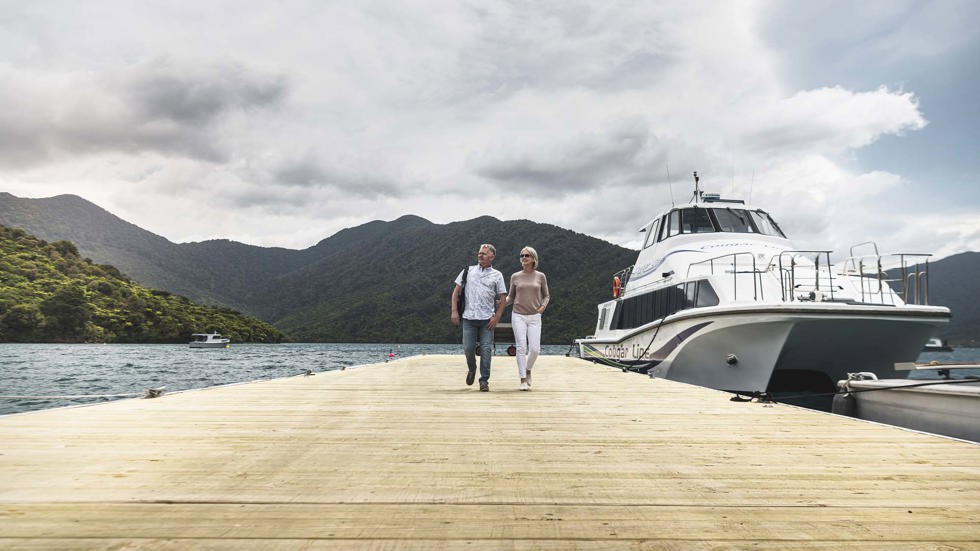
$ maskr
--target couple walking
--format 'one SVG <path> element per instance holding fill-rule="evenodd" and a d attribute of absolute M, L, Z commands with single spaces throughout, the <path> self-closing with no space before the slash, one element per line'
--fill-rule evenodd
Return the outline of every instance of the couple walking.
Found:
<path fill-rule="evenodd" d="M 476 342 L 480 342 L 480 391 L 489 391 L 490 364 L 493 352 L 493 331 L 508 305 L 512 306 L 512 326 L 516 341 L 518 370 L 521 382 L 520 389 L 524 391 L 530 390 L 532 366 L 540 353 L 541 317 L 550 299 L 545 273 L 537 271 L 538 255 L 532 247 L 527 246 L 521 249 L 519 258 L 522 269 L 511 276 L 510 289 L 508 294 L 501 272 L 492 267 L 496 251 L 492 244 L 482 244 L 479 249 L 476 265 L 465 268 L 456 278 L 452 298 L 452 323 L 462 326 L 464 351 L 468 369 L 466 380 L 467 385 L 473 385 L 477 367 L 475 355 Z M 460 297 L 463 303 L 460 308 Z"/>

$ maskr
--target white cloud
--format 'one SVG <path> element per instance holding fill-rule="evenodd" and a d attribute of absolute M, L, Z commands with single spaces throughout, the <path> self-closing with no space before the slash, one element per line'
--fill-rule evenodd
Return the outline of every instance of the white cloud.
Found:
<path fill-rule="evenodd" d="M 85 71 L 45 71 L 0 66 L 0 79 L 9 84 L 0 89 L 0 102 L 12 108 L 0 110 L 0 126 L 6 129 L 0 141 L 0 165 L 15 168 L 62 161 L 67 158 L 119 153 L 135 155 L 152 152 L 213 162 L 226 162 L 228 155 L 222 142 L 221 121 L 230 112 L 264 108 L 281 100 L 285 87 L 280 77 L 254 75 L 242 67 L 231 65 L 204 66 L 177 64 L 163 60 L 153 60 L 100 73 Z"/>
<path fill-rule="evenodd" d="M 918 130 L 926 125 L 925 119 L 918 109 L 918 103 L 913 94 L 892 92 L 884 87 L 872 92 L 855 92 L 835 87 L 797 92 L 794 96 L 765 105 L 758 105 L 751 118 L 741 120 L 738 125 L 743 131 L 748 148 L 765 154 L 777 152 L 781 156 L 794 156 L 802 154 L 824 154 L 834 156 L 871 144 L 883 134 L 899 135 L 907 130 Z"/>
<path fill-rule="evenodd" d="M 0 20 L 0 128 L 0 188 L 25 197 L 78 193 L 130 221 L 176 241 L 220 237 L 264 245 L 306 247 L 346 226 L 413 213 L 441 223 L 488 214 L 502 219 L 531 218 L 636 247 L 636 229 L 664 207 L 690 197 L 690 172 L 699 170 L 707 188 L 749 194 L 805 242 L 841 249 L 856 235 L 882 232 L 916 245 L 933 234 L 939 247 L 975 245 L 976 231 L 967 223 L 949 225 L 941 237 L 911 215 L 899 230 L 881 204 L 896 207 L 897 190 L 911 185 L 902 174 L 856 165 L 855 151 L 924 128 L 928 117 L 915 90 L 895 89 L 896 77 L 859 90 L 828 81 L 801 90 L 786 81 L 785 55 L 769 38 L 777 17 L 799 26 L 820 15 L 805 7 L 801 16 L 766 2 L 694 3 L 559 2 L 550 4 L 433 2 L 421 5 L 388 2 L 179 4 L 110 2 L 94 4 L 7 4 Z M 842 53 L 857 36 L 894 50 L 899 42 L 920 53 L 895 53 L 901 60 L 923 52 L 911 37 L 964 26 L 948 11 L 876 4 L 859 8 L 867 17 L 827 39 Z M 900 17 L 911 12 L 923 15 L 921 22 Z M 911 201 L 897 211 L 924 207 Z"/>

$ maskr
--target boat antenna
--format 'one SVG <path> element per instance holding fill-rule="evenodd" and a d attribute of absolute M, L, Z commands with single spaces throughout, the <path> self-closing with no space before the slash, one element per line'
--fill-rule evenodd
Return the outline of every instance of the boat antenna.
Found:
<path fill-rule="evenodd" d="M 668 187 L 670 195 L 671 203 L 672 207 L 676 206 L 675 205 L 674 198 L 672 192 L 672 184 L 669 169 L 669 159 L 666 162 L 666 170 L 668 181 Z"/>
<path fill-rule="evenodd" d="M 699 177 L 696 170 L 695 172 L 694 170 L 693 175 L 695 183 L 695 188 L 693 198 L 693 202 L 699 202 L 701 195 L 701 191 L 699 185 Z"/>

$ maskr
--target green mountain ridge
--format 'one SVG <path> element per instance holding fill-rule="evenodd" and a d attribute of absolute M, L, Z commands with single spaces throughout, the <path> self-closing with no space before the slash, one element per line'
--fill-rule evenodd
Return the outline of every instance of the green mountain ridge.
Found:
<path fill-rule="evenodd" d="M 24 199 L 0 192 L 0 222 L 15 226 L 49 240 L 73 240 L 82 255 L 113 265 L 149 287 L 166 290 L 206 304 L 219 305 L 246 312 L 275 325 L 296 340 L 311 342 L 406 342 L 437 343 L 458 341 L 458 329 L 449 322 L 449 302 L 453 281 L 463 266 L 474 263 L 479 244 L 490 241 L 498 247 L 497 267 L 508 277 L 519 268 L 517 251 L 528 243 L 538 249 L 554 295 L 543 337 L 546 343 L 563 343 L 590 333 L 595 324 L 596 304 L 608 296 L 610 274 L 632 263 L 637 252 L 551 225 L 525 221 L 501 221 L 489 216 L 441 225 L 410 214 L 390 222 L 374 221 L 340 231 L 305 250 L 259 247 L 223 240 L 176 244 L 122 220 L 77 196 L 65 195 L 44 199 Z"/>
<path fill-rule="evenodd" d="M 562 344 L 593 332 L 597 304 L 610 298 L 610 275 L 634 262 L 637 252 L 559 227 L 526 220 L 501 221 L 489 216 L 440 225 L 410 214 L 389 222 L 377 220 L 342 230 L 304 250 L 260 247 L 224 240 L 176 244 L 122 220 L 79 196 L 65 195 L 43 199 L 24 199 L 0 192 L 0 224 L 22 228 L 46 240 L 71 240 L 82 254 L 100 263 L 111 264 L 145 285 L 189 297 L 198 302 L 232 308 L 267 321 L 300 342 L 457 342 L 458 330 L 449 321 L 449 302 L 453 281 L 463 266 L 475 263 L 475 252 L 481 243 L 492 242 L 499 251 L 494 265 L 508 277 L 519 268 L 517 253 L 524 244 L 534 246 L 541 255 L 541 270 L 547 274 L 553 298 L 545 319 L 543 342 Z M 940 336 L 959 346 L 980 343 L 980 313 L 977 302 L 980 253 L 968 252 L 930 263 L 931 303 L 951 306 L 954 319 Z"/>
<path fill-rule="evenodd" d="M 281 342 L 286 336 L 269 324 L 224 308 L 206 307 L 169 292 L 149 289 L 132 281 L 113 266 L 94 264 L 91 260 L 82 258 L 74 244 L 63 240 L 49 243 L 21 230 L 0 225 L 0 342 L 91 342 L 164 343 L 187 342 L 193 332 L 220 331 L 237 342 Z"/>

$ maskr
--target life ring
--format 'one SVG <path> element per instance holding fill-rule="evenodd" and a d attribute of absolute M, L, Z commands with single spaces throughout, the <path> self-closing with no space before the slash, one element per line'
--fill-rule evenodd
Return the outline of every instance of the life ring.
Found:
<path fill-rule="evenodd" d="M 621 286 L 621 281 L 618 276 L 614 276 L 612 284 L 612 293 L 614 298 L 618 298 L 620 294 Z"/>

